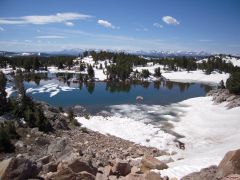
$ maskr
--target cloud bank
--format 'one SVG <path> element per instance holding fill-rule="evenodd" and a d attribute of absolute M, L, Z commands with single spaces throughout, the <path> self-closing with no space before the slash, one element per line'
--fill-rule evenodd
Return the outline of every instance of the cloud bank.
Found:
<path fill-rule="evenodd" d="M 22 24 L 30 24 L 41 25 L 53 23 L 63 23 L 67 25 L 68 26 L 72 26 L 73 24 L 72 22 L 68 22 L 68 21 L 77 20 L 85 20 L 90 18 L 93 16 L 78 13 L 74 13 L 68 12 L 70 13 L 58 13 L 54 15 L 38 15 L 24 16 L 18 17 L 4 18 L 0 18 L 0 24 L 7 24 L 11 25 Z"/>

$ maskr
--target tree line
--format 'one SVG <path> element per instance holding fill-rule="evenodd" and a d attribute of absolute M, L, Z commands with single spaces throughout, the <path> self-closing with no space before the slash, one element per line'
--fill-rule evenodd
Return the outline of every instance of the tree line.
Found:
<path fill-rule="evenodd" d="M 61 69 L 65 67 L 67 67 L 69 68 L 74 65 L 73 59 L 76 57 L 70 56 L 53 56 L 49 57 L 35 56 L 24 56 L 8 57 L 0 56 L 0 67 L 2 68 L 6 68 L 8 64 L 9 65 L 14 69 L 17 67 L 19 68 L 23 68 L 27 71 L 34 70 L 47 70 L 47 67 L 50 66 L 55 66 Z"/>

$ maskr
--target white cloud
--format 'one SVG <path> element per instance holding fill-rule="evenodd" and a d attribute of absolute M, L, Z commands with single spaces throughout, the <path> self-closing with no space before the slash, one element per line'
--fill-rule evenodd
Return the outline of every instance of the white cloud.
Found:
<path fill-rule="evenodd" d="M 163 16 L 162 19 L 166 24 L 173 25 L 179 25 L 180 23 L 178 20 L 170 16 Z"/>
<path fill-rule="evenodd" d="M 29 43 L 33 42 L 30 40 L 25 40 L 24 42 Z"/>
<path fill-rule="evenodd" d="M 0 31 L 4 31 L 4 28 L 0 27 Z"/>
<path fill-rule="evenodd" d="M 42 39 L 62 39 L 66 37 L 62 36 L 50 35 L 49 35 L 45 35 L 47 36 L 38 36 L 35 38 Z"/>
<path fill-rule="evenodd" d="M 117 29 L 119 29 L 119 27 L 116 27 L 109 22 L 110 21 L 102 20 L 101 19 L 97 21 L 98 24 L 106 28 Z"/>
<path fill-rule="evenodd" d="M 162 25 L 158 23 L 153 23 L 153 26 L 157 28 L 163 28 L 163 25 Z"/>
<path fill-rule="evenodd" d="M 58 13 L 54 15 L 40 15 L 24 16 L 15 18 L 0 18 L 0 24 L 31 24 L 40 25 L 54 23 L 63 23 L 67 24 L 72 23 L 67 21 L 78 20 L 85 20 L 90 18 L 93 16 L 82 14 L 77 13 L 73 13 L 69 12 L 71 13 Z"/>
<path fill-rule="evenodd" d="M 74 26 L 74 23 L 70 22 L 65 22 L 65 25 L 68 26 Z"/>

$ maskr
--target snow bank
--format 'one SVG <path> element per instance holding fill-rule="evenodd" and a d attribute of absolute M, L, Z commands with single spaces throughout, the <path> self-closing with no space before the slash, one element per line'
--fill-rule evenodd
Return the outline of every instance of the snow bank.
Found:
<path fill-rule="evenodd" d="M 61 86 L 57 84 L 53 83 L 48 83 L 50 84 L 46 84 L 38 88 L 28 88 L 26 91 L 26 93 L 33 93 L 31 94 L 40 93 L 46 93 L 46 92 L 50 93 L 50 97 L 52 97 L 56 95 L 62 91 L 71 91 L 77 88 L 74 88 L 66 86 Z"/>
<path fill-rule="evenodd" d="M 225 83 L 229 76 L 229 74 L 227 73 L 223 73 L 221 74 L 217 72 L 213 72 L 213 73 L 209 75 L 205 74 L 202 70 L 199 70 L 187 72 L 186 70 L 178 71 L 168 71 L 164 70 L 162 65 L 156 64 L 155 65 L 151 65 L 143 67 L 142 66 L 138 67 L 137 66 L 133 68 L 134 72 L 136 69 L 139 73 L 140 72 L 145 69 L 150 70 L 148 71 L 152 74 L 154 74 L 154 70 L 159 67 L 160 67 L 162 75 L 165 78 L 175 82 L 183 82 L 187 83 L 198 82 L 208 84 L 214 84 L 214 85 L 218 84 L 222 79 Z M 149 76 L 151 77 L 146 80 L 151 81 L 157 80 L 156 79 L 156 78 L 152 76 Z"/>
<path fill-rule="evenodd" d="M 77 117 L 78 122 L 82 124 L 84 126 L 92 130 L 97 131 L 104 134 L 110 134 L 142 145 L 156 147 L 160 149 L 165 150 L 169 144 L 170 143 L 172 142 L 175 137 L 169 134 L 168 134 L 151 124 L 146 124 L 140 121 L 136 121 L 133 119 L 125 117 L 113 116 L 108 117 L 98 116 L 91 116 L 89 120 L 83 117 Z"/>
<path fill-rule="evenodd" d="M 195 171 L 198 171 L 202 168 L 207 167 L 211 165 L 217 165 L 228 151 L 240 148 L 239 140 L 240 138 L 240 107 L 235 108 L 233 109 L 227 110 L 224 103 L 217 105 L 213 105 L 213 102 L 211 101 L 211 97 L 199 97 L 186 100 L 178 104 L 179 110 L 185 111 L 184 116 L 181 116 L 179 122 L 172 122 L 175 127 L 173 130 L 176 132 L 185 136 L 186 137 L 180 140 L 185 143 L 186 147 L 186 151 L 179 151 L 178 154 L 172 157 L 173 159 L 184 158 L 184 159 L 169 163 L 169 169 L 161 171 L 161 175 L 167 175 L 171 177 L 176 177 L 180 178 L 183 176 Z"/>
<path fill-rule="evenodd" d="M 184 71 L 170 72 L 166 72 L 162 73 L 162 76 L 166 77 L 165 78 L 175 82 L 197 82 L 209 84 L 218 84 L 222 79 L 225 83 L 228 78 L 229 78 L 229 74 L 228 73 L 224 73 L 220 74 L 221 73 L 214 72 L 209 75 L 206 75 L 203 71 L 199 70 L 195 71 L 189 71 L 191 72 Z"/>

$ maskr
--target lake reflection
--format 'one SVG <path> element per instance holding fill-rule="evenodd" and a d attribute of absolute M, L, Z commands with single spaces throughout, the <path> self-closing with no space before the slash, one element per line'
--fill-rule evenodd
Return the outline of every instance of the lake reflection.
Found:
<path fill-rule="evenodd" d="M 153 104 L 160 105 L 167 105 L 173 103 L 179 102 L 186 99 L 196 97 L 203 96 L 213 87 L 197 83 L 178 83 L 169 81 L 153 82 L 114 83 L 112 82 L 97 82 L 79 83 L 76 79 L 77 75 L 73 74 L 68 75 L 66 74 L 41 74 L 37 75 L 29 75 L 26 77 L 24 82 L 26 89 L 33 88 L 40 88 L 51 83 L 58 87 L 58 92 L 54 94 L 51 98 L 49 92 L 44 91 L 31 93 L 27 93 L 37 100 L 44 101 L 50 104 L 56 106 L 60 106 L 64 107 L 76 105 L 81 105 L 86 107 L 94 111 L 103 109 L 108 106 L 122 104 L 134 104 L 139 103 L 136 99 L 137 96 L 143 96 L 142 104 L 153 105 Z M 64 91 L 64 87 L 71 87 L 71 90 L 67 91 Z"/>

